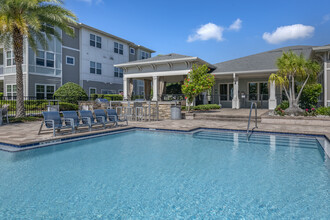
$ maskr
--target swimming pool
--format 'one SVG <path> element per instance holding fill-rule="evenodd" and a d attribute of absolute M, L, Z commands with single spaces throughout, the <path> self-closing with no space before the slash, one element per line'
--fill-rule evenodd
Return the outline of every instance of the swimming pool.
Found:
<path fill-rule="evenodd" d="M 222 218 L 230 219 L 245 218 L 249 219 L 262 218 L 272 219 L 287 218 L 304 218 L 325 219 L 330 217 L 330 165 L 318 143 L 314 137 L 273 135 L 254 133 L 248 143 L 245 134 L 238 132 L 223 132 L 203 130 L 194 134 L 179 134 L 163 132 L 141 131 L 132 131 L 52 146 L 16 153 L 0 152 L 0 219 L 99 219 L 130 218 L 139 219 L 152 218 L 156 219 L 193 218 L 215 219 Z"/>

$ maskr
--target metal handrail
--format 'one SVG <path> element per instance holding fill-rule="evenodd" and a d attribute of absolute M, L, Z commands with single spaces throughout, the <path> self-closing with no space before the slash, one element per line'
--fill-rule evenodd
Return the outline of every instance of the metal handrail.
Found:
<path fill-rule="evenodd" d="M 255 128 L 258 128 L 257 123 L 257 104 L 256 102 L 252 102 L 251 105 L 249 114 L 249 118 L 247 128 L 247 140 L 249 140 L 249 136 L 250 137 L 252 133 Z M 250 133 L 250 129 L 248 128 L 250 127 L 251 115 L 253 107 L 254 104 L 255 108 L 255 127 L 251 129 L 251 134 L 248 133 Z"/>

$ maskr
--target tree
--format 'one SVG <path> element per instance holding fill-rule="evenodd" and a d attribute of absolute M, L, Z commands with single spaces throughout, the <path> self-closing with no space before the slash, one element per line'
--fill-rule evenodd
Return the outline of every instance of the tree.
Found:
<path fill-rule="evenodd" d="M 302 54 L 298 55 L 291 51 L 287 51 L 289 52 L 284 52 L 280 58 L 278 58 L 276 64 L 278 68 L 278 72 L 270 75 L 269 80 L 269 84 L 275 82 L 275 86 L 276 85 L 284 89 L 284 90 L 289 102 L 289 108 L 285 110 L 285 113 L 289 115 L 296 115 L 303 114 L 303 110 L 299 108 L 299 100 L 301 96 L 303 90 L 306 84 L 315 82 L 317 78 L 317 74 L 320 70 L 320 65 L 314 61 L 305 59 Z M 296 96 L 296 88 L 297 84 L 300 84 L 299 89 Z"/>
<path fill-rule="evenodd" d="M 83 88 L 79 85 L 72 82 L 68 82 L 63 85 L 56 91 L 55 90 L 54 96 L 57 100 L 58 99 L 63 102 L 75 103 L 75 104 L 79 103 L 77 102 L 83 100 L 88 100 L 88 96 Z"/>
<path fill-rule="evenodd" d="M 77 19 L 75 15 L 70 11 L 64 8 L 62 0 L 0 0 L 0 42 L 3 43 L 6 49 L 11 48 L 13 49 L 16 66 L 16 86 L 17 90 L 16 111 L 16 117 L 25 117 L 23 89 L 23 73 L 22 69 L 23 57 L 23 50 L 25 38 L 28 40 L 30 47 L 36 51 L 38 42 L 43 48 L 47 50 L 47 42 L 55 36 L 57 39 L 61 40 L 61 35 L 57 28 L 62 30 L 73 38 L 74 32 L 67 24 L 75 24 Z"/>
<path fill-rule="evenodd" d="M 191 70 L 188 74 L 186 80 L 185 78 L 184 83 L 182 86 L 182 91 L 188 103 L 188 111 L 190 110 L 190 106 L 193 101 L 194 101 L 195 97 L 199 95 L 201 93 L 207 91 L 209 91 L 215 83 L 215 79 L 214 75 L 208 73 L 210 69 L 209 69 L 207 65 L 203 65 L 199 66 L 194 64 Z"/>

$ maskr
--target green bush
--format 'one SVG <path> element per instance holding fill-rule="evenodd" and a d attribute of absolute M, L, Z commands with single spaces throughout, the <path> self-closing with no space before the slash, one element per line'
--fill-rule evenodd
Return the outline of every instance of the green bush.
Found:
<path fill-rule="evenodd" d="M 123 100 L 123 96 L 118 94 L 106 94 L 108 95 L 104 95 L 104 98 L 110 101 L 122 101 Z"/>
<path fill-rule="evenodd" d="M 60 105 L 59 108 L 60 106 L 60 111 L 64 111 L 77 110 L 79 109 L 79 106 L 77 104 L 73 104 L 64 102 L 60 102 L 59 105 Z"/>
<path fill-rule="evenodd" d="M 207 110 L 216 109 L 220 109 L 220 106 L 216 104 L 207 104 L 205 105 L 191 106 L 190 109 L 193 110 Z M 182 110 L 186 110 L 186 106 L 182 106 L 182 108 L 181 106 Z"/>
<path fill-rule="evenodd" d="M 0 98 L 1 100 L 4 94 L 1 92 L 0 93 Z"/>
<path fill-rule="evenodd" d="M 330 116 L 330 107 L 320 107 L 316 109 L 316 113 L 319 115 L 323 115 Z"/>
<path fill-rule="evenodd" d="M 81 87 L 77 84 L 70 82 L 68 82 L 62 86 L 54 93 L 54 97 L 62 102 L 65 102 L 77 104 L 79 100 L 80 101 L 83 100 L 88 100 L 88 97 L 86 93 L 83 89 L 82 87 Z"/>
<path fill-rule="evenodd" d="M 284 110 L 288 108 L 289 106 L 289 102 L 287 101 L 283 101 L 282 103 L 278 105 L 275 109 L 275 113 L 278 115 L 284 116 L 285 112 L 284 114 Z"/>
<path fill-rule="evenodd" d="M 308 109 L 315 108 L 318 102 L 318 99 L 322 91 L 322 85 L 320 84 L 307 84 L 304 88 L 301 95 L 300 102 L 300 107 L 303 109 Z M 300 91 L 301 86 L 298 86 L 298 91 Z"/>

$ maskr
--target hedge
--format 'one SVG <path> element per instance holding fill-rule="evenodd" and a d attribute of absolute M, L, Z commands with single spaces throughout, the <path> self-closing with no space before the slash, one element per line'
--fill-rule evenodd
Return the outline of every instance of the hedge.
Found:
<path fill-rule="evenodd" d="M 65 111 L 78 110 L 79 108 L 80 107 L 76 104 L 74 104 L 63 102 L 61 102 L 59 103 L 60 107 L 60 111 Z"/>
<path fill-rule="evenodd" d="M 330 107 L 320 107 L 316 109 L 316 113 L 319 115 L 323 115 L 330 116 Z"/>
<path fill-rule="evenodd" d="M 0 98 L 1 100 L 4 95 L 1 91 L 0 93 Z"/>
<path fill-rule="evenodd" d="M 192 106 L 189 108 L 192 110 L 207 110 L 216 109 L 220 109 L 221 107 L 219 105 L 215 104 L 208 104 L 204 105 Z M 182 108 L 181 106 L 182 110 L 186 110 L 186 106 L 182 106 Z"/>

